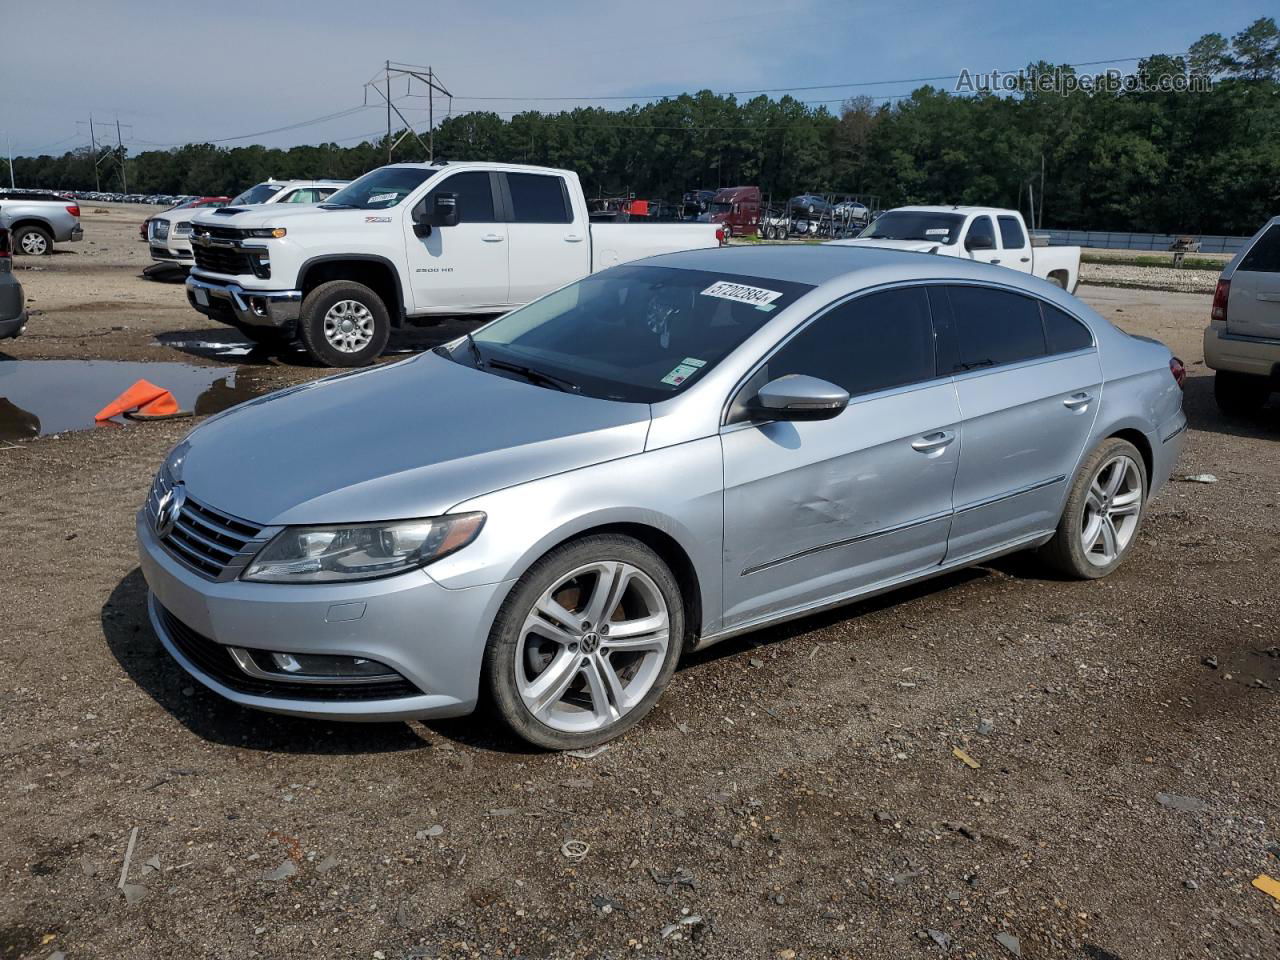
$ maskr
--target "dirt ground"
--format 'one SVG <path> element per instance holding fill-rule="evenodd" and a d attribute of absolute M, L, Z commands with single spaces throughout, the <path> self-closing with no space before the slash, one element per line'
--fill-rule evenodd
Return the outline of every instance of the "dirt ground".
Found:
<path fill-rule="evenodd" d="M 1259 874 L 1280 875 L 1280 404 L 1248 423 L 1219 416 L 1199 348 L 1210 297 L 1086 286 L 1082 297 L 1125 329 L 1164 339 L 1188 362 L 1189 441 L 1178 475 L 1214 473 L 1217 484 L 1173 482 L 1152 505 L 1138 548 L 1116 575 L 1096 583 L 1060 582 L 1019 557 L 724 644 L 685 664 L 649 720 L 593 759 L 529 752 L 482 719 L 354 727 L 244 712 L 204 690 L 168 659 L 146 622 L 131 523 L 159 461 L 192 421 L 64 433 L 0 447 L 0 958 L 137 958 L 681 957 L 762 958 L 1064 957 L 1109 960 L 1280 956 L 1280 902 L 1250 885 Z M 189 310 L 180 285 L 140 278 L 148 256 L 135 228 L 148 209 L 85 205 L 85 242 L 17 267 L 35 310 L 27 337 L 0 343 L 0 358 L 94 358 L 236 363 L 265 389 L 323 374 L 296 355 L 218 355 L 241 340 Z M 396 338 L 400 350 L 436 342 L 448 332 L 427 328 Z M 126 896 L 118 886 L 131 834 L 136 828 Z"/>

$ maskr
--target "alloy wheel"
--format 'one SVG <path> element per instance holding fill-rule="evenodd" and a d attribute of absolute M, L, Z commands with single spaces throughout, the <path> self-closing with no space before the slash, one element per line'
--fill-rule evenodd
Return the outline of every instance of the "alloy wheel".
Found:
<path fill-rule="evenodd" d="M 35 256 L 43 256 L 47 252 L 48 246 L 48 242 L 45 235 L 36 230 L 32 230 L 25 233 L 21 240 L 21 249 L 25 254 Z"/>
<path fill-rule="evenodd" d="M 1143 480 L 1139 465 L 1129 456 L 1121 455 L 1105 461 L 1092 478 L 1086 498 L 1081 525 L 1081 543 L 1086 558 L 1093 566 L 1108 567 L 1129 547 L 1137 530 L 1143 502 Z"/>
<path fill-rule="evenodd" d="M 370 310 L 363 304 L 356 300 L 340 300 L 328 309 L 323 319 L 323 331 L 327 342 L 336 349 L 344 353 L 358 353 L 372 341 L 374 333 L 374 317 Z"/>
<path fill-rule="evenodd" d="M 587 733 L 607 728 L 637 708 L 661 674 L 670 642 L 670 618 L 666 602 L 654 579 L 638 567 L 620 561 L 598 561 L 572 569 L 543 592 L 524 620 L 515 650 L 517 691 L 526 709 L 536 720 L 561 733 Z"/>

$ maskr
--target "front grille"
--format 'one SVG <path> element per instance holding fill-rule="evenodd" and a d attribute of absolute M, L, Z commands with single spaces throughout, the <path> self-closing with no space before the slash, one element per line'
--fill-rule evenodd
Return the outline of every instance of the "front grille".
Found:
<path fill-rule="evenodd" d="M 176 648 L 200 671 L 228 687 L 241 693 L 285 699 L 319 701 L 366 701 L 387 700 L 420 695 L 421 691 L 405 678 L 363 684 L 278 682 L 249 676 L 238 667 L 226 647 L 196 632 L 163 607 L 157 604 L 162 625 Z"/>
<path fill-rule="evenodd" d="M 235 227 L 220 226 L 203 224 L 193 224 L 192 230 L 195 235 L 234 240 L 242 239 L 244 235 L 240 229 Z"/>
<path fill-rule="evenodd" d="M 190 496 L 186 496 L 172 530 L 160 539 L 170 554 L 192 570 L 212 580 L 232 580 L 239 574 L 265 542 L 262 527 L 206 506 Z M 154 526 L 162 501 L 176 488 L 161 472 L 154 481 L 146 505 L 146 517 Z"/>
<path fill-rule="evenodd" d="M 215 273 L 231 275 L 245 275 L 254 273 L 251 263 L 251 259 L 242 249 L 235 247 L 215 246 L 205 245 L 197 239 L 193 241 L 194 262 L 199 269 Z"/>

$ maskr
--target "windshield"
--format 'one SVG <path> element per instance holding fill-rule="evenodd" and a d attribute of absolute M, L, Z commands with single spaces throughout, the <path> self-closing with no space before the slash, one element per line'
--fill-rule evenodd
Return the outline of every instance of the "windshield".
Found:
<path fill-rule="evenodd" d="M 385 209 L 396 206 L 409 194 L 439 171 L 434 168 L 386 166 L 366 174 L 332 195 L 321 205 L 326 208 L 338 206 L 362 209 Z"/>
<path fill-rule="evenodd" d="M 956 243 L 965 220 L 964 214 L 938 213 L 923 211 L 891 211 L 884 214 L 857 235 L 859 239 L 879 239 L 925 241 L 948 245 Z"/>
<path fill-rule="evenodd" d="M 230 205 L 247 205 L 264 203 L 272 196 L 282 190 L 284 185 L 273 183 L 261 183 L 241 193 L 232 200 Z"/>
<path fill-rule="evenodd" d="M 511 313 L 480 330 L 474 335 L 475 352 L 465 340 L 455 343 L 448 355 L 456 361 L 511 374 L 513 365 L 529 381 L 558 380 L 556 387 L 599 398 L 635 402 L 656 402 L 670 398 L 706 374 L 768 320 L 813 287 L 789 281 L 662 267 L 625 265 L 594 274 Z"/>

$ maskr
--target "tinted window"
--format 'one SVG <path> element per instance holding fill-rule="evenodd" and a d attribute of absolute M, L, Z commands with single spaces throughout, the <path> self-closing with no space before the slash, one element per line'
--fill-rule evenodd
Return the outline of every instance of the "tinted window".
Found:
<path fill-rule="evenodd" d="M 841 305 L 814 321 L 767 362 L 767 380 L 790 374 L 806 374 L 840 385 L 853 396 L 932 379 L 936 374 L 934 336 L 927 296 L 922 287 L 872 294 Z"/>
<path fill-rule="evenodd" d="M 528 223 L 570 223 L 572 218 L 560 177 L 554 176 L 518 173 L 508 173 L 507 178 L 514 210 L 512 218 L 515 222 Z"/>
<path fill-rule="evenodd" d="M 1017 218 L 1001 215 L 998 219 L 1002 246 L 1007 249 L 1019 249 L 1025 247 L 1025 235 Z"/>
<path fill-rule="evenodd" d="M 1269 228 L 1258 240 L 1244 257 L 1237 268 L 1241 271 L 1258 272 L 1280 272 L 1280 223 Z"/>
<path fill-rule="evenodd" d="M 984 216 L 975 219 L 971 225 L 967 235 L 965 245 L 967 249 L 990 249 L 995 247 L 995 238 L 994 229 L 990 217 Z"/>
<path fill-rule="evenodd" d="M 476 171 L 460 173 L 449 177 L 433 190 L 426 202 L 433 205 L 435 193 L 440 192 L 450 192 L 456 195 L 458 218 L 458 222 L 485 223 L 496 221 L 490 177 L 489 172 Z"/>
<path fill-rule="evenodd" d="M 1041 356 L 1046 352 L 1044 331 L 1037 301 L 1025 296 L 979 286 L 954 286 L 947 288 L 952 309 L 959 359 L 955 366 L 957 370 L 969 370 L 1012 363 Z"/>
<path fill-rule="evenodd" d="M 1058 308 L 1043 302 L 1041 306 L 1043 315 L 1045 336 L 1049 354 L 1065 353 L 1087 348 L 1092 345 L 1092 335 L 1085 325 Z"/>

